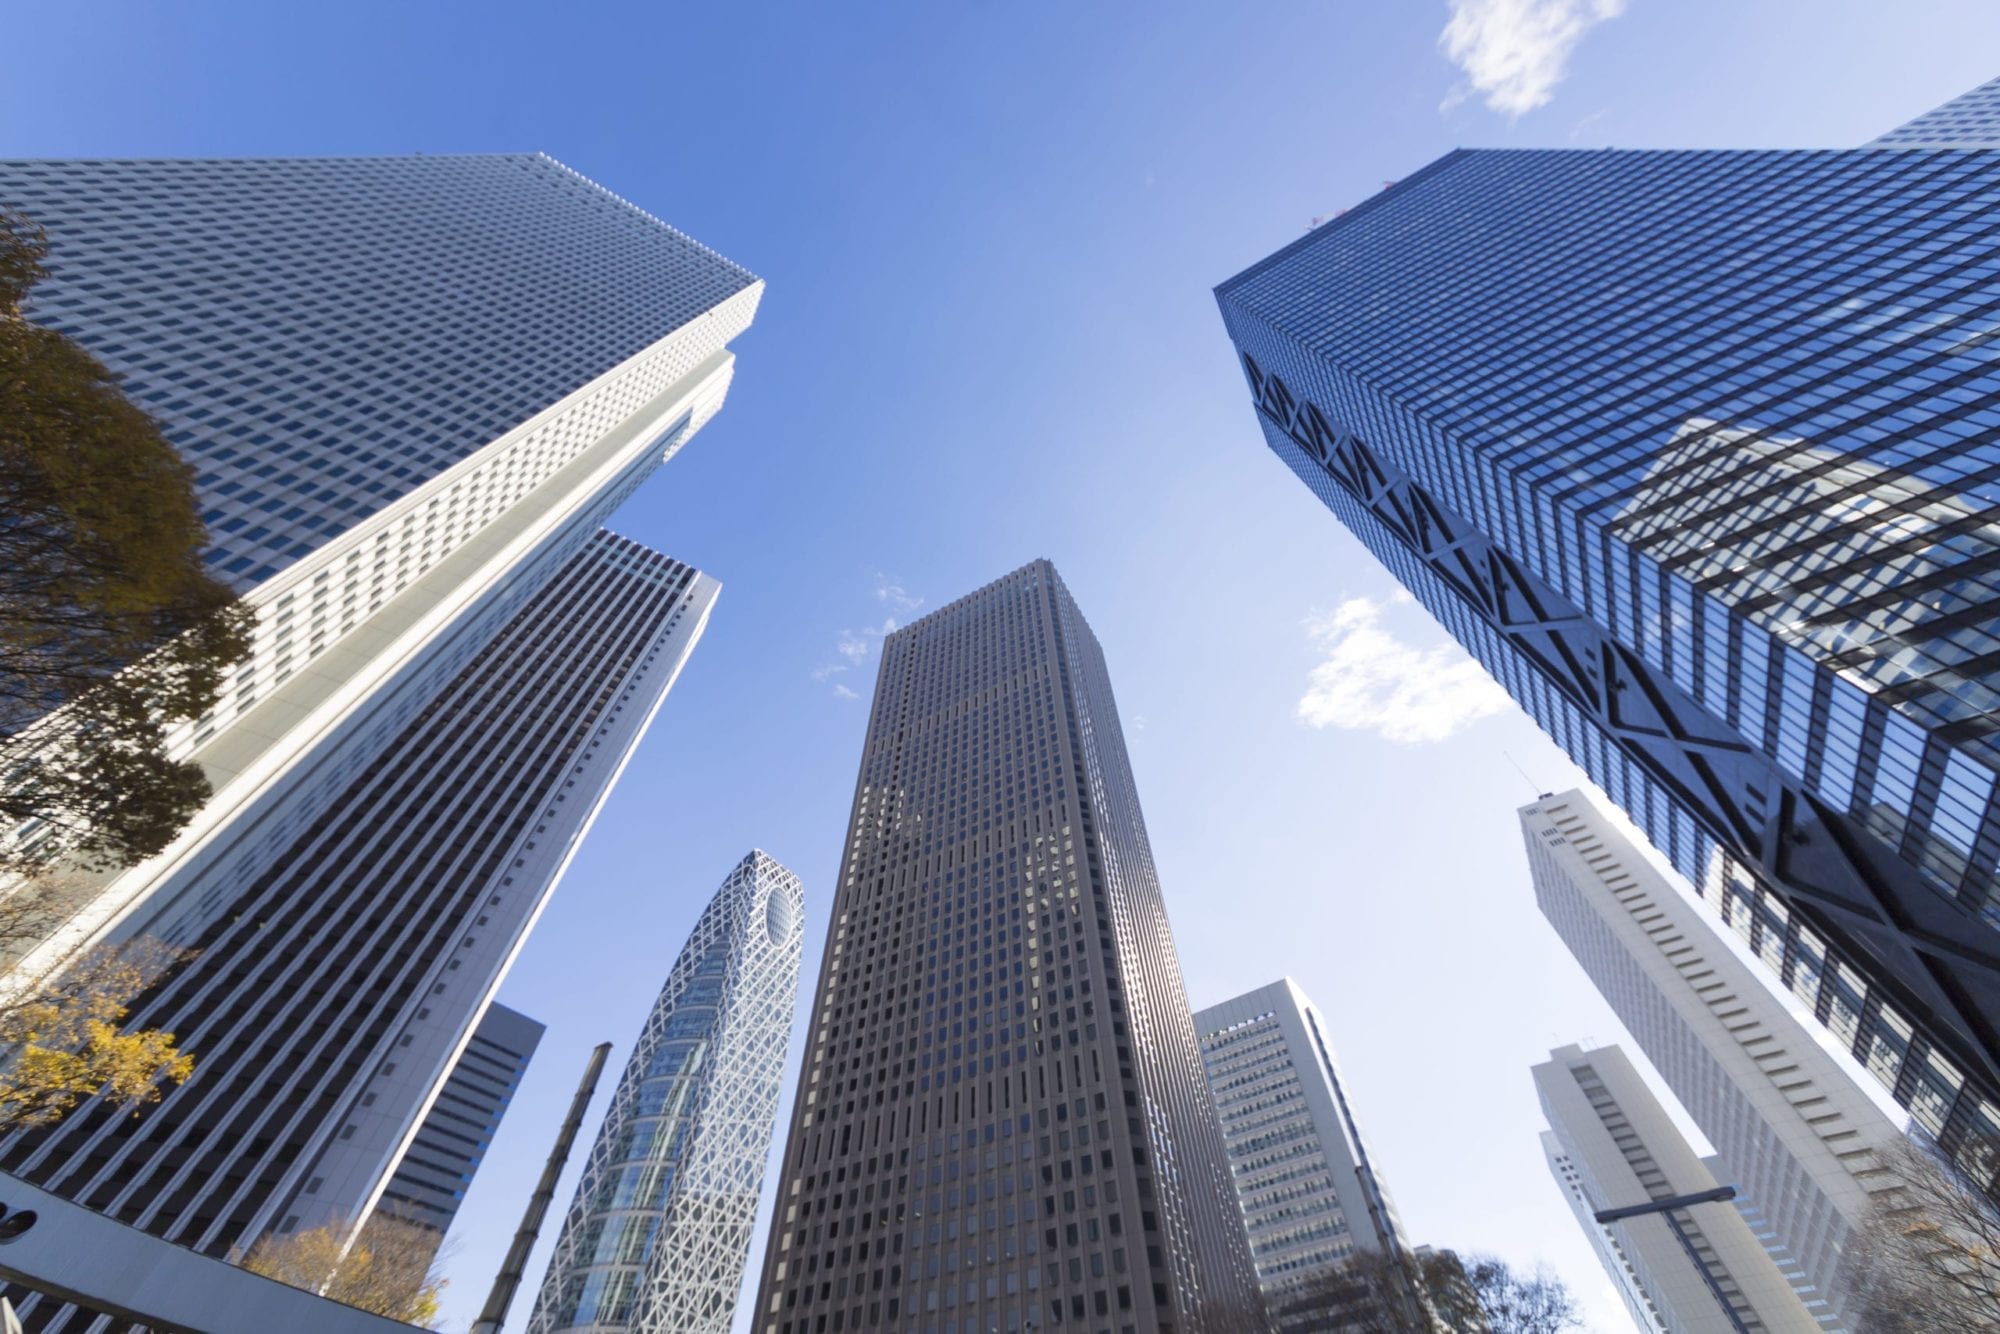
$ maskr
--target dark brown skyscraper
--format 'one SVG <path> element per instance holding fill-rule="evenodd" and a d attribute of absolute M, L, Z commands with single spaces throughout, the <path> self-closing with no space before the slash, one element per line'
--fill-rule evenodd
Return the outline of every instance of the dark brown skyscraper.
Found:
<path fill-rule="evenodd" d="M 1228 1334 L 1251 1328 L 1255 1283 L 1103 656 L 1052 564 L 1039 560 L 887 637 L 765 1260 L 755 1324 L 760 1334 L 821 1334 L 843 1330 Z"/>

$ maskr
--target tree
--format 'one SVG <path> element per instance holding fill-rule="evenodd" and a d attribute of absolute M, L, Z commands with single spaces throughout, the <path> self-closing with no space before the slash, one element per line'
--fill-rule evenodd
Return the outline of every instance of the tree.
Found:
<path fill-rule="evenodd" d="M 1860 1277 L 1856 1285 L 1857 1324 L 1876 1334 L 1917 1334 L 1921 1331 L 2000 1329 L 2000 1214 L 1960 1170 L 1913 1141 L 1890 1154 L 1885 1164 L 1898 1184 L 1882 1194 L 1855 1242 Z M 1961 1162 L 1992 1158 L 1996 1145 L 1981 1145 L 1960 1153 Z"/>
<path fill-rule="evenodd" d="M 1577 1304 L 1564 1284 L 1546 1265 L 1538 1264 L 1531 1273 L 1519 1273 L 1495 1256 L 1472 1256 L 1464 1270 L 1490 1334 L 1555 1334 L 1584 1327 Z"/>
<path fill-rule="evenodd" d="M 428 1329 L 436 1327 L 445 1280 L 438 1271 L 438 1232 L 415 1222 L 377 1212 L 348 1245 L 351 1226 L 339 1218 L 323 1227 L 286 1235 L 271 1234 L 261 1238 L 241 1262 L 248 1270 L 354 1307 Z"/>
<path fill-rule="evenodd" d="M 0 976 L 0 1043 L 8 1055 L 0 1070 L 0 1134 L 54 1123 L 85 1098 L 101 1095 L 123 1105 L 157 1101 L 166 1082 L 183 1083 L 193 1072 L 193 1057 L 177 1049 L 174 1034 L 158 1030 L 120 1030 L 131 1001 L 190 953 L 144 940 L 86 950 L 57 975 L 34 983 L 17 979 L 18 963 Z M 47 936 L 67 910 L 60 880 L 45 876 L 16 887 L 0 900 L 0 955 L 16 955 Z"/>
<path fill-rule="evenodd" d="M 22 307 L 44 271 L 47 243 L 39 228 L 15 214 L 0 211 L 0 781 L 0 828 L 30 823 L 32 835 L 0 844 L 0 870 L 40 870 L 69 855 L 100 868 L 130 864 L 163 848 L 210 795 L 200 766 L 166 755 L 166 728 L 206 712 L 219 697 L 227 670 L 249 652 L 254 613 L 203 567 L 204 534 L 190 468 L 104 366 L 65 335 L 24 319 Z"/>
<path fill-rule="evenodd" d="M 1432 1326 L 1420 1306 L 1416 1286 L 1419 1280 L 1410 1268 L 1417 1263 L 1413 1255 L 1397 1258 L 1378 1250 L 1358 1250 L 1338 1267 L 1319 1272 L 1273 1303 L 1273 1316 L 1290 1319 L 1312 1315 L 1323 1327 L 1349 1334 L 1426 1334 Z"/>

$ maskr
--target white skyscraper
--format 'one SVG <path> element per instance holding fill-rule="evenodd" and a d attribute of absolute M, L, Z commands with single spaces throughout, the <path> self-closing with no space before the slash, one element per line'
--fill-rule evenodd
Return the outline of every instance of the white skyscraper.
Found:
<path fill-rule="evenodd" d="M 217 1256 L 247 1249 L 261 1235 L 368 1216 L 620 770 L 700 638 L 720 585 L 697 570 L 602 529 L 604 519 L 719 409 L 763 284 L 751 274 L 545 156 L 373 159 L 0 163 L 0 199 L 47 232 L 50 257 L 24 314 L 71 337 L 111 369 L 191 466 L 213 545 L 204 558 L 258 613 L 255 645 L 211 713 L 179 729 L 172 747 L 205 768 L 215 795 L 163 853 L 101 881 L 71 923 L 27 964 L 54 969 L 82 945 L 152 934 L 197 952 L 134 1004 L 129 1022 L 169 1029 L 198 1057 L 195 1075 L 135 1117 L 89 1103 L 56 1127 L 10 1140 L 0 1162 L 38 1184 L 156 1235 Z M 103 1328 L 95 1314 L 37 1312 L 48 1330 Z"/>
<path fill-rule="evenodd" d="M 1551 1060 L 1532 1069 L 1536 1088 L 1552 1130 L 1543 1139 L 1553 1175 L 1642 1328 L 1673 1334 L 1820 1334 L 1822 1323 L 1809 1313 L 1737 1210 L 1728 1201 L 1711 1201 L 1601 1225 L 1594 1213 L 1698 1194 L 1718 1185 L 1620 1049 L 1568 1047 L 1551 1052 Z"/>
<path fill-rule="evenodd" d="M 543 154 L 360 159 L 0 162 L 0 198 L 48 233 L 48 277 L 34 288 L 26 316 L 70 336 L 104 363 L 192 466 L 213 545 L 206 561 L 259 612 L 253 652 L 234 671 L 216 710 L 175 733 L 173 754 L 201 762 L 216 793 L 167 850 L 113 878 L 31 968 L 96 939 L 131 935 L 135 910 L 156 924 L 169 900 L 187 910 L 190 930 L 225 908 L 263 868 L 272 837 L 310 824 L 342 785 L 340 772 L 377 754 L 399 716 L 423 705 L 524 597 L 543 584 L 636 486 L 719 410 L 733 373 L 727 343 L 748 327 L 764 287 L 756 277 Z"/>
<path fill-rule="evenodd" d="M 1409 1245 L 1360 1131 L 1318 1011 L 1294 982 L 1287 978 L 1195 1013 L 1204 1066 L 1222 1126 L 1232 1179 L 1244 1219 L 1260 1289 L 1273 1324 L 1280 1330 L 1320 1330 L 1333 1312 L 1303 1289 L 1336 1272 L 1357 1252 L 1385 1253 L 1398 1263 L 1404 1287 L 1385 1297 L 1403 1319 L 1416 1319 L 1417 1301 Z"/>
<path fill-rule="evenodd" d="M 1879 1109 L 1754 969 L 1736 957 L 1707 915 L 1687 900 L 1582 792 L 1572 792 L 1539 800 L 1520 811 L 1531 871 L 1541 909 L 1704 1135 L 1785 1250 L 1779 1259 L 1808 1281 L 1816 1310 L 1840 1318 L 1854 1260 L 1845 1253 L 1851 1235 L 1871 1211 L 1873 1194 L 1890 1186 L 1879 1152 L 1903 1141 L 1902 1129 Z"/>

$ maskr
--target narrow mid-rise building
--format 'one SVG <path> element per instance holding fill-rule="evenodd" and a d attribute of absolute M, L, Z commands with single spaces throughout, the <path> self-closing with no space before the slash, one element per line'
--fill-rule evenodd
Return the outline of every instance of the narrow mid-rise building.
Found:
<path fill-rule="evenodd" d="M 443 1242 L 545 1030 L 543 1024 L 501 1004 L 490 1004 L 436 1094 L 380 1196 L 376 1212 L 418 1224 L 433 1233 L 434 1245 Z"/>
<path fill-rule="evenodd" d="M 1110 1330 L 1126 1334 L 1238 1334 L 1258 1321 L 1255 1281 L 1102 650 L 1053 566 L 1039 560 L 886 636 L 751 1327 L 760 1334 L 816 1334 L 823 1330 Z"/>
<path fill-rule="evenodd" d="M 1411 1249 L 1362 1133 L 1326 1034 L 1325 1019 L 1293 981 L 1287 978 L 1197 1012 L 1195 1022 L 1264 1305 L 1272 1326 L 1281 1331 L 1322 1329 L 1351 1315 L 1345 1305 L 1358 1300 L 1383 1308 L 1376 1316 L 1421 1329 L 1422 1301 Z M 1362 1291 L 1338 1282 L 1357 1253 L 1381 1257 L 1389 1280 L 1382 1291 Z"/>
<path fill-rule="evenodd" d="M 1805 1307 L 1732 1203 L 1718 1198 L 1599 1225 L 1596 1214 L 1716 1191 L 1718 1184 L 1619 1047 L 1558 1049 L 1531 1073 L 1554 1139 L 1550 1168 L 1613 1281 L 1622 1291 L 1635 1284 L 1639 1294 L 1627 1296 L 1628 1307 L 1648 1313 L 1664 1334 L 1822 1334 L 1822 1324 Z"/>
<path fill-rule="evenodd" d="M 1711 918 L 1680 892 L 1585 793 L 1576 791 L 1542 798 L 1519 812 L 1535 894 L 1544 914 L 1713 1148 L 1784 1251 L 1781 1261 L 1807 1278 L 1812 1306 L 1843 1328 L 1860 1260 L 1850 1245 L 1894 1180 L 1889 1169 L 1906 1137 L 1750 964 L 1738 957 Z M 1937 1126 L 1949 1103 L 1941 1088 L 1906 1099 L 1914 1109 L 1927 1109 Z M 1828 1012 L 1827 1023 L 1843 1037 L 1859 1016 Z M 1834 982 L 1833 996 L 1851 995 Z"/>
<path fill-rule="evenodd" d="M 697 922 L 645 1021 L 593 1144 L 526 1328 L 533 1334 L 727 1334 L 736 1311 L 782 1085 L 801 960 L 803 897 L 799 878 L 761 851 L 752 851 L 728 875 Z"/>

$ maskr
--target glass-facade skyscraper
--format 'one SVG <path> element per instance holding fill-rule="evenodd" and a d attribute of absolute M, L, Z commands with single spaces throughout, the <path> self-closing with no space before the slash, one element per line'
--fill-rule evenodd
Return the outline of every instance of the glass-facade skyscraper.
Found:
<path fill-rule="evenodd" d="M 833 1328 L 957 1334 L 1056 1330 L 1225 1334 L 1256 1328 L 1256 1285 L 1106 667 L 1095 637 L 1051 564 L 1039 560 L 886 636 L 752 1326 L 760 1334 L 812 1334 Z"/>
<path fill-rule="evenodd" d="M 215 795 L 159 856 L 88 883 L 75 916 L 22 965 L 53 972 L 80 948 L 150 934 L 197 953 L 134 1003 L 129 1023 L 170 1029 L 197 1058 L 195 1076 L 134 1117 L 90 1104 L 49 1130 L 13 1138 L 0 1158 L 11 1171 L 154 1234 L 218 1256 L 248 1249 L 261 1235 L 367 1218 L 593 816 L 702 633 L 720 585 L 697 570 L 603 529 L 605 518 L 719 410 L 734 373 L 729 342 L 749 326 L 764 285 L 740 267 L 547 157 L 527 155 L 385 159 L 0 162 L 0 203 L 47 231 L 49 272 L 23 313 L 70 336 L 104 363 L 192 466 L 212 545 L 206 560 L 258 613 L 253 647 L 212 712 L 173 733 L 172 752 L 202 764 Z M 38 1314 L 49 1328 L 83 1328 L 88 1314 Z"/>
<path fill-rule="evenodd" d="M 1976 147 L 1884 147 L 1838 151 L 1460 151 L 1444 157 L 1221 285 L 1217 295 L 1270 447 L 1562 744 L 1817 1015 L 1949 1147 L 2000 1134 L 2000 810 L 2000 399 L 2000 153 Z M 1931 126 L 1981 120 L 1991 87 Z"/>
<path fill-rule="evenodd" d="M 781 1090 L 801 960 L 803 897 L 799 878 L 763 852 L 751 852 L 728 875 L 691 933 L 645 1023 L 593 1144 L 527 1327 L 531 1334 L 588 1331 L 593 1334 L 727 1334 L 736 1309 Z"/>

